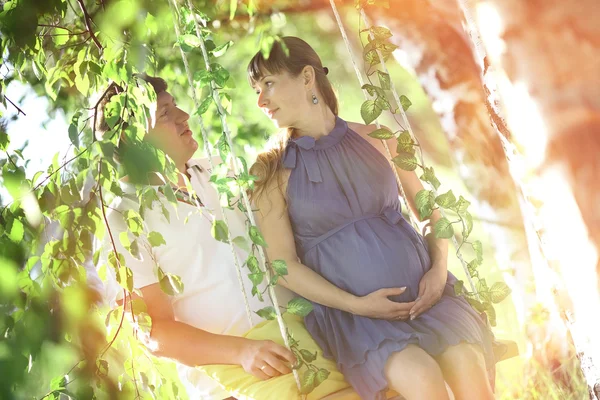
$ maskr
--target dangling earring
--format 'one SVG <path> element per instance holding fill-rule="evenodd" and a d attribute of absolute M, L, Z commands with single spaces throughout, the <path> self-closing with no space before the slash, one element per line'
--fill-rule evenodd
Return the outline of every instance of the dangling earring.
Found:
<path fill-rule="evenodd" d="M 313 104 L 316 104 L 314 105 L 318 104 L 319 100 L 318 102 L 318 99 L 314 93 L 312 95 L 312 100 Z"/>

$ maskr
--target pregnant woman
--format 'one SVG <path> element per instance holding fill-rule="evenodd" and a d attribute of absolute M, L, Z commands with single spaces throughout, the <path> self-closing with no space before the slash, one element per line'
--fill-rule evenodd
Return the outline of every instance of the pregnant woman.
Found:
<path fill-rule="evenodd" d="M 275 44 L 268 59 L 257 53 L 248 65 L 249 79 L 258 96 L 258 105 L 281 130 L 270 149 L 260 155 L 251 172 L 258 177 L 252 197 L 258 209 L 259 224 L 266 241 L 269 259 L 284 259 L 287 263 L 289 275 L 280 283 L 313 302 L 314 311 L 305 318 L 306 327 L 322 348 L 326 357 L 334 358 L 345 377 L 363 399 L 384 399 L 386 388 L 394 389 L 408 399 L 448 399 L 445 381 L 449 384 L 457 399 L 494 399 L 486 373 L 486 364 L 492 363 L 491 335 L 480 315 L 461 297 L 455 296 L 453 288 L 456 278 L 447 271 L 447 242 L 436 238 L 432 233 L 423 237 L 403 218 L 394 174 L 383 153 L 383 144 L 367 136 L 375 127 L 345 121 L 338 116 L 338 102 L 321 61 L 313 49 L 301 39 L 286 36 L 283 40 L 288 53 L 279 42 Z M 422 186 L 414 172 L 397 170 L 411 207 L 415 209 L 414 198 Z M 429 225 L 435 224 L 439 216 L 435 211 Z"/>

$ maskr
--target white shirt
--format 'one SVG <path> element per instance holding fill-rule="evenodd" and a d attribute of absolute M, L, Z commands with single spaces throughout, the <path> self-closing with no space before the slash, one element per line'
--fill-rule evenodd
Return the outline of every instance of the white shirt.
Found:
<path fill-rule="evenodd" d="M 133 271 L 134 287 L 139 289 L 158 282 L 154 258 L 164 272 L 178 275 L 184 285 L 183 294 L 171 297 L 175 319 L 190 325 L 216 334 L 241 335 L 263 319 L 252 312 L 252 324 L 248 319 L 230 245 L 217 241 L 211 235 L 213 217 L 223 219 L 218 203 L 218 194 L 209 181 L 210 176 L 208 159 L 200 160 L 190 160 L 187 165 L 192 187 L 202 202 L 204 212 L 200 213 L 197 207 L 180 201 L 176 210 L 161 192 L 156 192 L 170 215 L 170 223 L 165 217 L 159 204 L 155 201 L 153 209 L 146 209 L 144 220 L 148 232 L 155 231 L 161 233 L 166 243 L 158 247 L 141 246 L 143 261 L 136 260 L 118 241 L 119 233 L 128 229 L 121 212 L 128 209 L 139 210 L 137 201 L 124 197 L 111 206 L 120 212 L 112 211 L 107 215 L 118 252 L 125 256 L 125 264 Z M 180 374 L 189 391 L 190 398 L 211 399 L 223 399 L 230 396 L 197 369 L 179 365 Z M 232 239 L 238 236 L 246 237 L 245 216 L 237 210 L 224 210 Z M 244 267 L 241 273 L 251 312 L 271 304 L 259 300 L 251 295 L 252 284 L 247 277 L 249 270 Z M 107 278 L 106 295 L 109 302 L 118 299 L 122 290 L 116 281 L 112 269 L 108 267 Z M 244 263 L 248 253 L 236 247 L 240 268 Z M 135 186 L 123 184 L 123 191 L 135 194 Z M 111 247 L 105 243 L 104 258 Z M 277 291 L 289 299 L 290 295 L 281 290 Z M 153 257 L 143 248 L 150 248 Z"/>

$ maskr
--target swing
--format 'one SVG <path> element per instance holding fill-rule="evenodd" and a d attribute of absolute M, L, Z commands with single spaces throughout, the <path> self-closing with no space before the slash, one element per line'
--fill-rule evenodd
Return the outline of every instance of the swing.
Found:
<path fill-rule="evenodd" d="M 276 313 L 276 320 L 263 322 L 250 330 L 245 336 L 249 338 L 270 339 L 269 335 L 276 331 L 273 324 L 277 324 L 280 336 L 271 338 L 290 348 L 287 332 L 289 327 L 296 325 L 296 332 L 303 337 L 303 347 L 316 346 L 312 338 L 303 336 L 306 331 L 302 322 L 293 316 L 281 314 L 276 296 L 271 285 L 268 290 Z M 258 395 L 247 388 L 258 384 L 257 379 L 244 372 L 241 366 L 231 366 L 216 365 L 198 367 L 232 393 L 238 399 L 248 399 L 267 398 L 264 394 Z M 331 370 L 331 374 L 308 398 L 334 400 L 360 400 L 358 394 L 344 381 L 339 378 L 340 373 L 335 369 L 335 364 L 321 356 L 324 368 Z M 494 355 L 497 362 L 519 355 L 516 343 L 511 341 L 495 341 L 494 346 Z M 219 94 L 213 81 L 211 85 L 211 91 L 221 118 L 225 137 L 230 148 L 231 157 L 236 160 L 231 137 Z M 353 56 L 350 45 L 336 8 L 334 0 L 329 0 L 362 88 L 364 83 Z M 244 299 L 247 315 L 250 320 L 251 313 L 241 277 L 241 268 L 230 237 L 228 238 L 234 257 L 236 269 Z M 198 22 L 194 21 L 207 71 L 211 70 L 209 59 Z M 406 203 L 406 198 L 395 166 L 391 164 L 397 181 L 399 192 L 409 213 L 410 221 L 415 225 L 415 219 Z M 405 124 L 413 139 L 414 135 L 392 82 L 391 88 Z M 212 157 L 207 133 L 200 115 L 199 117 L 200 127 L 207 155 L 212 165 Z M 269 279 L 269 271 L 266 266 L 266 260 L 263 250 L 259 245 L 258 254 L 259 267 Z M 180 36 L 177 5 L 174 0 L 168 0 L 173 13 L 176 35 Z M 260 382 L 265 386 L 274 386 L 283 380 L 292 378 L 287 375 Z M 194 87 L 185 52 L 181 51 L 183 61 L 190 86 Z M 242 200 L 247 211 L 252 209 L 247 194 L 241 190 Z M 477 293 L 462 257 L 458 253 L 473 292 Z M 386 395 L 387 399 L 399 400 L 403 399 L 395 392 L 390 390 Z M 301 386 L 298 371 L 294 370 L 292 375 L 298 390 Z M 227 381 L 218 374 L 245 375 L 240 379 L 236 376 Z M 324 396 L 316 397 L 318 388 L 328 391 Z M 388 73 L 382 56 L 377 49 L 378 55 L 385 72 Z M 255 227 L 255 222 L 252 213 L 246 213 L 250 222 Z M 239 174 L 237 163 L 233 163 L 233 173 Z M 199 108 L 198 100 L 193 91 L 192 96 L 197 108 Z M 382 141 L 390 159 L 391 155 L 387 143 Z M 282 393 L 278 393 L 277 398 L 291 398 Z M 191 0 L 187 0 L 188 8 L 193 9 Z M 365 19 L 364 10 L 360 9 L 361 17 Z M 240 389 L 239 385 L 247 385 L 245 389 Z M 375 120 L 378 129 L 380 128 L 379 121 Z M 366 99 L 368 93 L 363 89 Z M 452 238 L 456 247 L 456 239 Z M 294 394 L 299 397 L 298 391 Z"/>

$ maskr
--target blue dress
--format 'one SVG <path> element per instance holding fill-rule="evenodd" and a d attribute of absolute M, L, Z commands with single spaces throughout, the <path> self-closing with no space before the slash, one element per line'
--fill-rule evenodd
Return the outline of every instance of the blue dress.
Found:
<path fill-rule="evenodd" d="M 358 134 L 350 129 L 345 121 L 338 117 L 333 131 L 317 140 L 309 136 L 291 139 L 287 144 L 283 159 L 284 167 L 291 169 L 287 190 L 288 210 L 298 255 L 303 263 L 340 288 L 357 296 L 363 296 L 382 288 L 408 287 L 403 294 L 391 299 L 402 303 L 416 300 L 420 280 L 431 264 L 426 242 L 402 216 L 395 176 L 387 160 L 374 147 Z M 453 286 L 457 279 L 449 272 L 446 287 L 440 301 L 413 321 L 392 321 L 367 318 L 313 303 L 314 309 L 305 319 L 307 329 L 322 348 L 325 356 L 336 360 L 339 369 L 363 399 L 383 399 L 387 384 L 384 374 L 384 366 L 390 355 L 403 349 L 409 344 L 415 344 L 434 356 L 439 355 L 449 346 L 464 342 L 481 345 L 488 367 L 493 366 L 492 337 L 482 316 L 469 305 L 464 298 L 455 296 Z"/>

